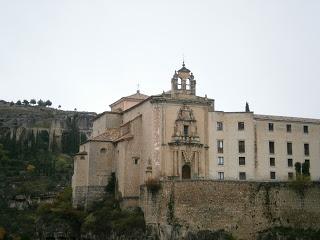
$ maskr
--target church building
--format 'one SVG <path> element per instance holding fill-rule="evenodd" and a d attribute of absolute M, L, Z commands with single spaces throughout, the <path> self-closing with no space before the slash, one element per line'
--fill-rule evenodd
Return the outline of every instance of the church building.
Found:
<path fill-rule="evenodd" d="M 148 96 L 139 92 L 120 99 L 110 105 L 111 109 L 98 115 L 93 121 L 93 132 L 91 138 L 81 145 L 79 153 L 74 156 L 74 171 L 72 182 L 74 206 L 85 206 L 101 196 L 112 174 L 116 176 L 117 192 L 119 196 L 127 206 L 137 206 L 139 202 L 140 188 L 148 179 L 177 181 L 184 180 L 210 179 L 220 181 L 287 181 L 295 178 L 296 173 L 295 164 L 309 166 L 308 172 L 312 180 L 320 180 L 320 120 L 303 118 L 262 115 L 252 113 L 247 105 L 244 112 L 230 112 L 216 111 L 213 98 L 196 96 L 196 88 L 197 82 L 193 74 L 183 63 L 182 68 L 175 72 L 171 80 L 171 90 L 158 95 Z"/>

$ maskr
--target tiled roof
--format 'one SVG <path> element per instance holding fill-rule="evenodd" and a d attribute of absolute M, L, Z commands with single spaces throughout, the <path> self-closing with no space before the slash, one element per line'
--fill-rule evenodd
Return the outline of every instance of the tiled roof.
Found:
<path fill-rule="evenodd" d="M 120 133 L 119 129 L 115 129 L 115 128 L 113 129 L 107 129 L 104 133 L 97 136 L 89 140 L 94 141 L 113 141 L 117 139 L 118 137 L 119 139 Z"/>
<path fill-rule="evenodd" d="M 136 99 L 143 100 L 149 97 L 148 95 L 142 94 L 141 95 L 140 91 L 135 92 L 137 93 L 124 97 L 127 98 L 131 98 Z"/>
<path fill-rule="evenodd" d="M 295 122 L 311 123 L 320 124 L 320 119 L 303 118 L 293 117 L 282 116 L 264 115 L 254 114 L 254 118 L 258 120 L 265 120 L 278 121 Z"/>
<path fill-rule="evenodd" d="M 110 103 L 110 107 L 111 107 L 125 100 L 131 99 L 136 100 L 141 100 L 141 101 L 146 99 L 150 97 L 149 96 L 144 94 L 141 94 L 139 90 L 136 93 L 125 97 L 120 98 L 120 99 L 115 102 L 111 104 Z"/>
<path fill-rule="evenodd" d="M 133 139 L 133 135 L 129 133 L 125 134 L 114 141 L 118 142 L 131 139 L 132 137 Z"/>

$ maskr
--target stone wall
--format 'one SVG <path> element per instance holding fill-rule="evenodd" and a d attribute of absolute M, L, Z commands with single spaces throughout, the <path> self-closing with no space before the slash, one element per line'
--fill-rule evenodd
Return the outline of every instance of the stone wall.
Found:
<path fill-rule="evenodd" d="M 289 182 L 251 182 L 229 181 L 197 180 L 199 181 L 170 181 L 162 182 L 161 190 L 155 194 L 147 191 L 146 187 L 141 187 L 141 194 L 140 203 L 145 215 L 146 223 L 154 226 L 157 233 L 161 239 L 182 239 L 191 232 L 194 233 L 204 230 L 216 231 L 223 230 L 230 233 L 237 239 L 243 239 L 248 240 L 257 238 L 259 233 L 271 228 L 278 226 L 307 229 L 305 228 L 310 228 L 316 230 L 320 229 L 320 182 L 312 183 L 300 193 Z"/>

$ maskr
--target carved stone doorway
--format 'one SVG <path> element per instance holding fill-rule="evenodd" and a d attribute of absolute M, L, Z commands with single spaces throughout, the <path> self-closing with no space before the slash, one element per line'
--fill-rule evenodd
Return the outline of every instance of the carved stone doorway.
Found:
<path fill-rule="evenodd" d="M 189 165 L 184 165 L 182 168 L 182 179 L 191 179 L 191 169 Z"/>

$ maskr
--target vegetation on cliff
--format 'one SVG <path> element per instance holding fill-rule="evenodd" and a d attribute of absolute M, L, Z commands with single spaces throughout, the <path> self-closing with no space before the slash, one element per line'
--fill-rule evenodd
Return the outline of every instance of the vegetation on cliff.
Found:
<path fill-rule="evenodd" d="M 138 208 L 127 210 L 121 210 L 118 200 L 115 199 L 114 190 L 115 179 L 114 177 L 110 179 L 105 196 L 102 200 L 94 203 L 86 210 L 72 208 L 72 197 L 71 188 L 66 188 L 53 203 L 40 205 L 37 212 L 38 216 L 36 225 L 37 227 L 37 231 L 40 235 L 44 233 L 47 234 L 40 237 L 44 238 L 53 235 L 54 231 L 56 231 L 58 227 L 64 231 L 65 237 L 74 238 L 80 238 L 82 235 L 89 239 L 93 236 L 99 239 L 109 239 L 110 235 L 122 236 L 126 239 L 141 239 L 145 232 L 145 223 L 142 211 Z"/>

